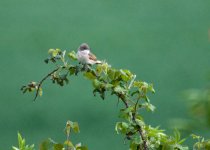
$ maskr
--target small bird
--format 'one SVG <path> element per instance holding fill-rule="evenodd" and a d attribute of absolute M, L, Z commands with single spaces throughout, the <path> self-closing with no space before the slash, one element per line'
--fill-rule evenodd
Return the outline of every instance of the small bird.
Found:
<path fill-rule="evenodd" d="M 86 43 L 82 43 L 79 47 L 77 53 L 77 58 L 80 63 L 84 65 L 85 65 L 101 64 L 102 62 L 98 60 L 97 60 L 96 56 L 90 52 L 90 48 L 88 44 Z"/>

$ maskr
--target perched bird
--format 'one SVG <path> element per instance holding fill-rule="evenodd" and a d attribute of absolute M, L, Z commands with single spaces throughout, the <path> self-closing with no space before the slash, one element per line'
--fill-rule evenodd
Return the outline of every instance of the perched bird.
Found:
<path fill-rule="evenodd" d="M 101 64 L 102 62 L 98 60 L 97 59 L 95 55 L 90 52 L 90 47 L 87 45 L 89 44 L 83 43 L 79 46 L 77 53 L 77 58 L 80 63 L 86 65 Z"/>

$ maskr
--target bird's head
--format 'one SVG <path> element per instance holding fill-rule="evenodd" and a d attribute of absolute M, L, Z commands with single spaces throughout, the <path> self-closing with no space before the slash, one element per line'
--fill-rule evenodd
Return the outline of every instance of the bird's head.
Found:
<path fill-rule="evenodd" d="M 79 46 L 78 51 L 89 50 L 90 50 L 90 48 L 88 44 L 87 43 L 83 43 Z"/>

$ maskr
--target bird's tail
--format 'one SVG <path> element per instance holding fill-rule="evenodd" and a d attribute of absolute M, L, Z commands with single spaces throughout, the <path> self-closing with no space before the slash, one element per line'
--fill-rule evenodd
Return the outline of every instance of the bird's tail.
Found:
<path fill-rule="evenodd" d="M 103 62 L 98 60 L 94 63 L 97 64 L 102 64 Z"/>

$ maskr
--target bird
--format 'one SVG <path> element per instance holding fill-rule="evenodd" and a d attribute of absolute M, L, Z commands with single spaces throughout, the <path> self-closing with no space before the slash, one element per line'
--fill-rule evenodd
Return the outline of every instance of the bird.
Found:
<path fill-rule="evenodd" d="M 79 47 L 77 53 L 77 58 L 79 62 L 80 63 L 84 65 L 89 65 L 100 64 L 103 63 L 99 60 L 97 60 L 97 58 L 93 53 L 92 54 L 89 46 L 87 43 L 82 43 Z"/>

